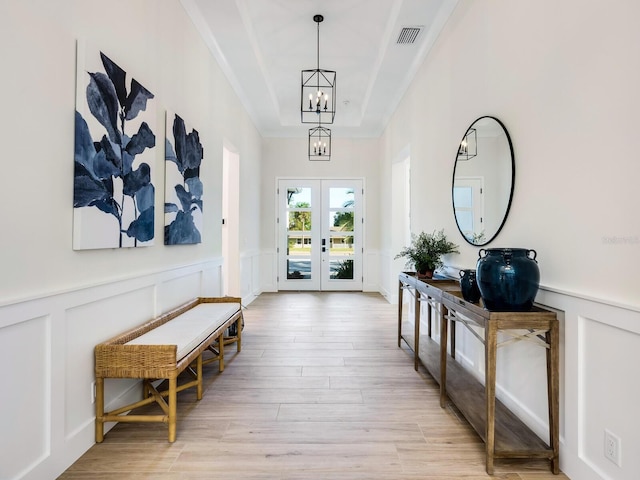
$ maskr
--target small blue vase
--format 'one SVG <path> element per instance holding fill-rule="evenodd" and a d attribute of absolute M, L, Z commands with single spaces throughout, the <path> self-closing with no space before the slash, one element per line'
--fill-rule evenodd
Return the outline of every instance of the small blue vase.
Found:
<path fill-rule="evenodd" d="M 472 269 L 467 269 L 463 270 L 460 270 L 459 274 L 460 276 L 460 282 L 461 292 L 464 299 L 469 302 L 474 303 L 478 303 L 481 296 L 476 279 L 476 270 Z"/>
<path fill-rule="evenodd" d="M 520 248 L 494 248 L 480 250 L 476 268 L 477 283 L 485 306 L 490 311 L 528 311 L 532 308 L 535 297 L 539 288 L 540 275 L 535 250 Z"/>

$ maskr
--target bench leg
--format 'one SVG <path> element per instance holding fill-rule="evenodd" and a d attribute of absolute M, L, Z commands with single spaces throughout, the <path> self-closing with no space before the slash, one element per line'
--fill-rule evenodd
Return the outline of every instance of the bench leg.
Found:
<path fill-rule="evenodd" d="M 223 331 L 218 338 L 219 356 L 219 372 L 223 372 L 224 370 L 224 333 Z"/>
<path fill-rule="evenodd" d="M 243 320 L 243 316 L 241 315 L 239 319 L 236 322 L 237 340 L 236 345 L 237 343 L 237 352 L 241 352 L 242 334 Z"/>
<path fill-rule="evenodd" d="M 197 383 L 197 400 L 201 400 L 203 395 L 203 370 L 202 372 L 203 366 L 203 354 L 198 355 L 196 367 Z"/>
<path fill-rule="evenodd" d="M 176 440 L 177 412 L 177 377 L 169 378 L 168 408 L 169 406 L 168 433 L 168 441 L 172 443 Z"/>
<path fill-rule="evenodd" d="M 101 443 L 104 439 L 104 420 L 103 422 L 104 414 L 104 378 L 98 377 L 100 378 L 96 378 L 96 409 L 95 432 L 95 438 L 97 443 Z"/>

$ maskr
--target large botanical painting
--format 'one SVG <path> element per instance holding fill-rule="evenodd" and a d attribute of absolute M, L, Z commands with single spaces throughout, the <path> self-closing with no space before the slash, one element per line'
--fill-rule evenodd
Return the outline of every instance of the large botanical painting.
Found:
<path fill-rule="evenodd" d="M 155 108 L 154 95 L 134 78 L 129 79 L 126 72 L 102 52 L 84 50 L 84 44 L 79 44 L 78 53 L 76 110 L 75 121 L 74 194 L 74 224 L 73 249 L 86 249 L 132 247 L 152 245 L 154 240 L 154 211 L 155 189 L 151 179 L 151 166 L 154 162 L 156 140 L 155 133 Z"/>
<path fill-rule="evenodd" d="M 165 229 L 164 236 L 166 245 L 187 244 L 201 243 L 203 204 L 202 198 L 203 188 L 200 178 L 200 168 L 203 157 L 203 148 L 200 142 L 198 131 L 193 129 L 188 133 L 184 120 L 178 115 L 167 112 L 165 152 Z"/>

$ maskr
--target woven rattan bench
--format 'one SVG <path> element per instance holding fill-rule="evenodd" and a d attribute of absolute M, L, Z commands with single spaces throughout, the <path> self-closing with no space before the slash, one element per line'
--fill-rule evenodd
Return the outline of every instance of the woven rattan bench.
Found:
<path fill-rule="evenodd" d="M 234 297 L 200 297 L 161 316 L 96 346 L 95 352 L 96 402 L 96 443 L 104 440 L 104 422 L 162 422 L 168 424 L 168 440 L 173 443 L 176 438 L 177 415 L 176 411 L 177 393 L 191 387 L 197 387 L 197 399 L 201 400 L 203 391 L 202 366 L 218 360 L 220 373 L 224 370 L 224 346 L 236 342 L 237 352 L 241 351 L 242 319 L 241 299 Z M 124 378 L 143 379 L 143 400 L 104 413 L 104 382 L 105 378 Z M 159 403 L 164 415 L 140 415 L 127 412 L 154 402 Z M 163 379 L 168 380 L 168 391 L 158 391 L 152 382 Z M 179 385 L 176 378 L 185 370 L 194 378 Z M 204 352 L 209 352 L 214 355 L 203 358 Z"/>

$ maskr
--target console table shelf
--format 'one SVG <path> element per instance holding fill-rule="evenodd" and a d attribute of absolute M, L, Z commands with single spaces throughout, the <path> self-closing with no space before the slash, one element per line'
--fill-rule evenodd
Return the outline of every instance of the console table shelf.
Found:
<path fill-rule="evenodd" d="M 403 340 L 414 350 L 415 368 L 420 361 L 440 385 L 441 407 L 445 406 L 447 396 L 455 404 L 486 444 L 486 469 L 488 474 L 493 474 L 495 458 L 549 459 L 553 473 L 559 474 L 559 441 L 558 420 L 559 414 L 558 391 L 558 323 L 556 313 L 536 306 L 530 312 L 490 312 L 481 305 L 463 301 L 458 283 L 453 280 L 421 280 L 409 274 L 401 273 L 399 279 L 398 344 Z M 547 354 L 547 383 L 549 414 L 549 440 L 548 444 L 540 438 L 501 402 L 495 398 L 496 363 L 497 351 L 500 346 L 522 340 L 531 341 L 546 348 Z M 471 330 L 485 348 L 485 386 L 480 382 L 455 359 L 455 323 L 460 323 Z M 414 298 L 414 319 L 413 332 L 403 333 L 402 305 L 404 291 L 409 291 Z M 440 344 L 433 340 L 431 327 L 431 309 L 440 316 Z M 427 334 L 420 334 L 420 305 L 425 301 L 427 305 Z M 498 331 L 508 337 L 507 341 L 498 344 Z M 479 326 L 484 332 L 483 336 L 470 328 Z"/>

